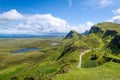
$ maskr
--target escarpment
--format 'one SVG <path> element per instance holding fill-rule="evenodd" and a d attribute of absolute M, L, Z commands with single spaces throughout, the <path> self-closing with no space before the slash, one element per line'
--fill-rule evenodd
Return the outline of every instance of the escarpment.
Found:
<path fill-rule="evenodd" d="M 90 30 L 89 34 L 90 33 L 103 33 L 102 29 L 96 26 L 93 26 Z"/>

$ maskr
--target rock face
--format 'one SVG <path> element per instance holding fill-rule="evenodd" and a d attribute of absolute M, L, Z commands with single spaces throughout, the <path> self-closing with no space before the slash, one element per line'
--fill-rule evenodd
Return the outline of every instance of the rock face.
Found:
<path fill-rule="evenodd" d="M 88 33 L 103 33 L 105 31 L 102 31 L 102 29 L 98 27 L 94 26 L 90 29 L 90 32 Z"/>
<path fill-rule="evenodd" d="M 111 43 L 119 48 L 120 48 L 120 35 L 116 35 L 112 40 Z"/>
<path fill-rule="evenodd" d="M 109 36 L 116 36 L 118 32 L 114 30 L 108 30 L 104 33 L 103 38 Z"/>
<path fill-rule="evenodd" d="M 78 37 L 82 34 L 80 34 L 75 31 L 70 31 L 64 39 L 73 38 Z"/>
<path fill-rule="evenodd" d="M 89 33 L 103 33 L 103 38 L 107 37 L 108 36 L 114 36 L 118 34 L 119 33 L 115 30 L 108 30 L 110 29 L 106 30 L 104 30 L 104 32 L 102 27 L 94 26 L 90 29 Z"/>

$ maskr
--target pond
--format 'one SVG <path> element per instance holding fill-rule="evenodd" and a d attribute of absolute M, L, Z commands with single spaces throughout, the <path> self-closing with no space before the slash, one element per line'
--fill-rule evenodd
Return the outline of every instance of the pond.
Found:
<path fill-rule="evenodd" d="M 35 51 L 40 49 L 38 48 L 23 48 L 18 50 L 14 52 L 11 53 L 22 53 L 30 51 Z"/>
<path fill-rule="evenodd" d="M 59 44 L 55 42 L 50 44 L 52 45 L 50 46 L 55 46 Z"/>

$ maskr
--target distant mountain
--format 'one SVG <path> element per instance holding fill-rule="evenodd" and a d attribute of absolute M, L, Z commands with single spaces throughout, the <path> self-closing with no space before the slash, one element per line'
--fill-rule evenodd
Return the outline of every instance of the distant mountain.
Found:
<path fill-rule="evenodd" d="M 0 38 L 39 38 L 52 37 L 63 37 L 67 34 L 65 33 L 47 33 L 45 34 L 39 34 L 41 35 L 37 34 L 39 35 L 29 34 L 0 34 Z"/>
<path fill-rule="evenodd" d="M 75 38 L 81 36 L 79 35 L 82 35 L 77 32 L 73 30 L 71 31 L 66 35 L 64 39 Z"/>

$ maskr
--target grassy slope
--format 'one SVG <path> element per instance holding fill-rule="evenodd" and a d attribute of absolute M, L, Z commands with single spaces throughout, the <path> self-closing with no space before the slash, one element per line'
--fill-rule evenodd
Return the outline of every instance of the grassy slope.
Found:
<path fill-rule="evenodd" d="M 55 46 L 50 46 L 50 43 L 59 41 L 59 39 L 39 39 L 28 39 L 30 40 L 22 39 L 14 40 L 0 41 L 1 45 L 0 62 L 1 62 L 0 67 L 0 79 L 7 80 L 8 80 L 12 77 L 16 77 L 20 80 L 22 80 L 27 77 L 32 77 L 36 80 L 42 79 L 43 78 L 47 80 L 50 79 L 54 78 L 57 74 L 58 75 L 54 80 L 100 80 L 115 80 L 119 79 L 119 68 L 120 70 L 119 64 L 114 63 L 110 62 L 109 63 L 105 63 L 106 61 L 104 60 L 103 56 L 107 56 L 119 59 L 119 57 L 120 55 L 115 56 L 117 55 L 111 54 L 110 48 L 109 50 L 107 47 L 107 46 L 112 38 L 110 37 L 103 39 L 101 34 L 92 34 L 92 33 L 86 36 L 76 37 L 74 37 L 74 38 L 61 41 L 59 45 Z M 36 51 L 31 51 L 24 54 L 12 54 L 12 55 L 9 53 L 20 48 L 24 48 L 22 47 L 35 47 L 42 48 L 42 50 Z M 76 69 L 79 59 L 79 55 L 84 51 L 88 49 L 91 49 L 91 51 L 87 53 L 83 57 L 82 69 Z M 97 57 L 97 59 L 95 60 L 91 60 L 92 55 L 96 55 Z M 95 48 L 100 48 L 97 50 L 92 50 Z M 101 66 L 98 66 L 102 64 L 103 64 L 104 62 L 105 64 Z M 63 55 L 61 57 L 61 54 L 65 54 Z M 65 73 L 68 72 L 67 74 L 62 74 Z M 4 43 L 6 44 L 1 44 Z"/>
<path fill-rule="evenodd" d="M 0 48 L 1 46 L 0 53 L 1 51 L 0 56 L 0 60 L 1 58 L 0 63 L 1 63 L 0 66 L 0 79 L 6 80 L 12 78 L 10 77 L 14 77 L 15 75 L 19 77 L 23 77 L 26 76 L 24 74 L 28 75 L 32 73 L 32 69 L 34 73 L 38 72 L 41 66 L 40 67 L 37 65 L 43 65 L 41 64 L 45 65 L 45 62 L 47 65 L 48 61 L 46 60 L 51 60 L 46 58 L 45 59 L 44 61 L 43 58 L 48 56 L 50 54 L 48 54 L 47 49 L 48 51 L 50 50 L 49 47 L 51 48 L 55 46 L 51 46 L 51 43 L 54 42 L 59 42 L 60 39 L 55 38 L 53 39 L 28 39 L 30 40 L 26 39 L 2 39 L 0 42 L 1 43 Z M 23 54 L 12 54 L 11 52 L 21 48 L 25 48 L 23 47 L 37 47 L 43 50 L 37 51 L 30 51 Z M 52 56 L 47 58 L 52 58 L 55 56 L 51 55 Z M 43 53 L 47 53 L 47 54 L 45 54 Z M 33 69 L 34 67 L 35 71 Z M 52 54 L 52 49 L 51 52 Z M 25 76 L 21 76 L 23 75 L 24 75 Z"/>
<path fill-rule="evenodd" d="M 69 72 L 69 73 L 57 75 L 55 79 L 53 80 L 119 80 L 120 78 L 120 73 L 119 72 L 120 68 L 120 64 L 115 63 L 111 62 L 107 62 L 109 63 L 105 63 L 104 65 L 94 68 L 87 68 L 75 69 Z"/>
<path fill-rule="evenodd" d="M 59 75 L 53 80 L 119 80 L 120 76 L 119 78 L 120 73 L 119 75 L 119 69 L 120 67 L 116 67 L 120 65 L 116 63 L 108 63 L 110 62 L 105 63 L 106 61 L 107 60 L 103 57 L 107 57 L 115 59 L 120 60 L 119 54 L 117 55 L 112 54 L 110 49 L 107 47 L 112 39 L 113 38 L 112 36 L 108 36 L 104 38 L 102 38 L 104 34 L 105 33 L 101 34 L 97 33 L 96 34 L 92 33 L 90 35 L 84 36 L 79 39 L 75 41 L 74 46 L 81 47 L 86 46 L 90 49 L 93 51 L 91 51 L 87 53 L 85 54 L 87 55 L 83 55 L 83 60 L 82 67 L 83 67 L 85 68 L 77 69 L 73 69 L 70 73 Z M 117 24 L 106 22 L 102 23 L 100 23 L 96 26 L 102 28 L 102 30 L 106 31 L 107 30 L 115 30 L 119 32 L 120 32 L 120 25 L 118 24 Z M 95 60 L 91 60 L 92 56 L 96 56 L 97 58 Z M 93 49 L 95 48 L 100 48 L 96 50 L 92 50 Z M 103 66 L 97 67 L 95 67 L 101 65 L 104 64 Z M 115 70 L 115 74 L 114 72 Z"/>
<path fill-rule="evenodd" d="M 99 23 L 95 26 L 102 28 L 102 30 L 105 30 L 103 31 L 108 30 L 117 30 L 115 31 L 120 32 L 120 24 L 109 22 L 102 22 L 104 23 Z"/>

